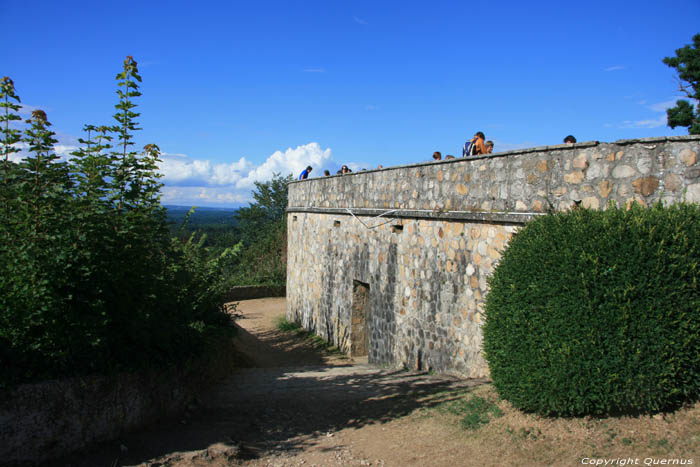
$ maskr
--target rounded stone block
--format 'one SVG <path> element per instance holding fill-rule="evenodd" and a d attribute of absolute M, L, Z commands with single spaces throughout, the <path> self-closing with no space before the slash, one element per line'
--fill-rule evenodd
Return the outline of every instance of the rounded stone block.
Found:
<path fill-rule="evenodd" d="M 632 167 L 625 165 L 619 165 L 613 169 L 612 175 L 614 179 L 618 179 L 630 177 L 636 175 L 636 170 Z"/>
<path fill-rule="evenodd" d="M 691 166 L 695 164 L 697 160 L 697 156 L 696 153 L 691 150 L 687 148 L 683 150 L 682 150 L 679 156 L 680 160 L 687 166 Z"/>
<path fill-rule="evenodd" d="M 636 179 L 632 184 L 635 190 L 635 192 L 640 194 L 643 196 L 648 196 L 654 193 L 659 186 L 659 182 L 658 178 L 654 177 L 645 177 Z"/>

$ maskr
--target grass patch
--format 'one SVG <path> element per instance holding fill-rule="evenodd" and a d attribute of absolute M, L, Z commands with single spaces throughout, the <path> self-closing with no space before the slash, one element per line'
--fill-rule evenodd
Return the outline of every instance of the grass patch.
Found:
<path fill-rule="evenodd" d="M 287 333 L 292 333 L 306 345 L 326 355 L 333 355 L 337 357 L 345 359 L 348 356 L 337 347 L 329 344 L 326 340 L 312 332 L 303 329 L 299 323 L 289 321 L 283 316 L 277 320 L 276 328 L 280 331 Z"/>
<path fill-rule="evenodd" d="M 278 319 L 277 324 L 277 329 L 284 332 L 296 332 L 303 331 L 300 324 L 295 322 L 291 322 L 286 319 L 287 318 L 283 316 Z"/>
<path fill-rule="evenodd" d="M 442 405 L 442 411 L 461 417 L 460 424 L 465 430 L 475 430 L 488 423 L 493 419 L 501 417 L 503 412 L 493 401 L 478 395 L 474 395 L 470 397 L 449 402 Z"/>
<path fill-rule="evenodd" d="M 673 412 L 654 416 L 647 415 L 598 417 L 546 417 L 518 410 L 501 398 L 491 383 L 466 390 L 438 392 L 422 400 L 424 408 L 415 414 L 414 422 L 433 431 L 442 425 L 449 436 L 444 437 L 446 443 L 470 453 L 472 465 L 581 465 L 583 458 L 617 458 L 636 457 L 693 459 L 695 464 L 700 457 L 700 402 L 688 405 Z"/>

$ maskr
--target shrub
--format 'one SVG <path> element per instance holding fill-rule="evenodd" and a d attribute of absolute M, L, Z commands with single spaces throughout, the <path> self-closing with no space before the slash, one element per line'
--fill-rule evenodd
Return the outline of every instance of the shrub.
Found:
<path fill-rule="evenodd" d="M 657 204 L 648 209 L 635 204 L 628 211 L 611 206 L 605 211 L 579 210 L 545 216 L 528 224 L 514 236 L 489 282 L 491 288 L 486 305 L 486 321 L 483 329 L 485 354 L 495 386 L 502 397 L 521 409 L 547 415 L 568 415 L 657 412 L 697 399 L 700 392 L 700 207 L 683 203 L 667 207 Z"/>
<path fill-rule="evenodd" d="M 159 149 L 151 143 L 141 152 L 132 151 L 133 133 L 137 128 L 134 98 L 139 97 L 138 84 L 141 80 L 135 60 L 128 56 L 118 79 L 117 126 L 86 126 L 87 138 L 69 161 L 61 161 L 52 147 L 56 142 L 45 112 L 35 109 L 23 133 L 18 127 L 19 100 L 11 78 L 0 79 L 0 280 L 0 389 L 15 384 L 48 378 L 166 366 L 199 356 L 216 336 L 234 331 L 222 304 L 222 272 L 227 259 L 237 251 L 226 251 L 218 258 L 208 259 L 200 244 L 187 240 L 181 242 L 170 238 L 160 197 L 158 175 Z M 21 141 L 29 150 L 19 162 L 12 161 Z"/>

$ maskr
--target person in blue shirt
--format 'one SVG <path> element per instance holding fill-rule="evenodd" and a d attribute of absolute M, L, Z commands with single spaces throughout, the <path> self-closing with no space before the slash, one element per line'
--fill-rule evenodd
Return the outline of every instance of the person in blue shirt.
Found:
<path fill-rule="evenodd" d="M 307 179 L 309 175 L 312 170 L 312 168 L 311 166 L 307 166 L 307 168 L 301 172 L 300 177 L 299 175 L 299 180 L 303 180 Z"/>

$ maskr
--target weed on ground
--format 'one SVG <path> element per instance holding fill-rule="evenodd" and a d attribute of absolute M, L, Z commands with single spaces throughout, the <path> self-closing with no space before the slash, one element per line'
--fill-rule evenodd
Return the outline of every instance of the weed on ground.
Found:
<path fill-rule="evenodd" d="M 289 321 L 283 316 L 277 320 L 276 327 L 279 331 L 295 334 L 297 338 L 305 344 L 325 355 L 333 355 L 340 358 L 348 358 L 338 347 L 331 345 L 321 337 L 311 332 L 304 330 L 299 323 Z"/>

